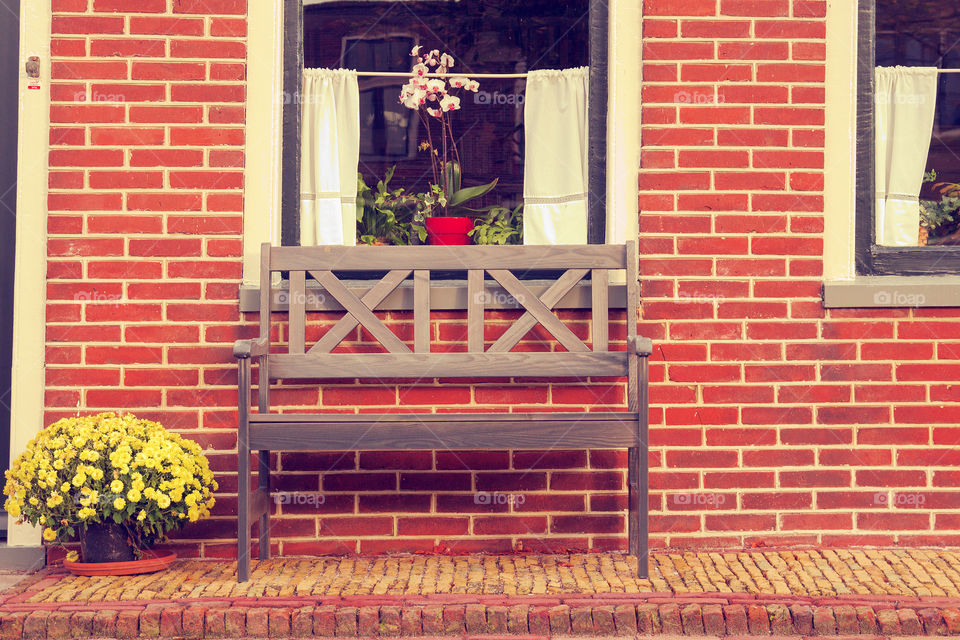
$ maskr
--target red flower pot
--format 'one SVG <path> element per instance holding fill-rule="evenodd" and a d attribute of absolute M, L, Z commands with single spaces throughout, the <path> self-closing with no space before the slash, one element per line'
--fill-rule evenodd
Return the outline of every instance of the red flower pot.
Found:
<path fill-rule="evenodd" d="M 432 245 L 471 245 L 471 239 L 468 234 L 474 227 L 473 219 L 467 217 L 429 217 L 424 221 L 428 237 L 428 243 Z"/>
<path fill-rule="evenodd" d="M 75 575 L 86 576 L 111 576 L 132 575 L 156 572 L 167 568 L 177 557 L 176 552 L 160 553 L 152 551 L 144 551 L 142 559 L 116 562 L 84 562 L 80 561 L 72 562 L 68 560 L 63 561 L 65 568 Z"/>

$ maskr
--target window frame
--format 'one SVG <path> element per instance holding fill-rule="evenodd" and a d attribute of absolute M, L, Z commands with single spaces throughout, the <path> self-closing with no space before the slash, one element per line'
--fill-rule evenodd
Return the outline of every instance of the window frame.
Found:
<path fill-rule="evenodd" d="M 608 94 L 608 53 L 609 31 L 608 3 L 604 0 L 589 0 L 589 86 L 588 195 L 587 244 L 603 244 L 606 240 L 607 145 Z M 282 112 L 281 153 L 280 239 L 282 245 L 299 246 L 301 131 L 301 107 L 299 99 L 284 100 Z M 303 42 L 303 0 L 283 0 L 283 90 L 286 96 L 302 96 Z"/>
<path fill-rule="evenodd" d="M 950 274 L 960 274 L 960 247 L 884 247 L 876 244 L 874 215 L 876 186 L 874 157 L 875 153 L 874 95 L 875 79 L 876 0 L 858 0 L 857 91 L 856 163 L 855 264 L 857 276 L 900 276 Z"/>

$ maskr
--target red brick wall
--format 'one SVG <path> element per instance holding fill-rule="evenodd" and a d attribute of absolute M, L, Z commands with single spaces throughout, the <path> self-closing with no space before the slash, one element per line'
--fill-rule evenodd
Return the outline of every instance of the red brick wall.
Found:
<path fill-rule="evenodd" d="M 820 301 L 823 215 L 825 2 L 804 0 L 646 0 L 641 245 L 643 333 L 657 341 L 651 372 L 651 524 L 654 546 L 731 546 L 801 542 L 923 544 L 960 541 L 957 443 L 957 390 L 960 321 L 952 310 L 824 311 Z M 245 8 L 244 0 L 54 0 L 47 305 L 47 418 L 112 409 L 134 410 L 205 444 L 223 489 L 213 518 L 182 532 L 183 553 L 232 555 L 235 530 L 235 382 L 231 341 L 255 335 L 254 319 L 238 313 L 243 196 Z M 276 507 L 275 550 L 290 553 L 401 550 L 624 548 L 624 453 L 603 451 L 483 452 L 287 453 L 274 460 L 277 489 L 298 496 Z M 328 410 L 474 410 L 613 408 L 623 404 L 623 386 L 607 379 L 574 384 L 543 379 L 513 386 L 504 380 L 482 384 L 353 386 L 286 387 L 273 394 L 278 406 L 323 406 Z M 464 337 L 463 317 L 444 312 L 434 317 L 433 338 L 451 347 Z M 403 313 L 389 318 L 405 338 L 413 338 Z M 586 338 L 588 321 L 570 313 L 573 329 Z M 506 317 L 496 316 L 489 336 L 506 327 Z M 537 332 L 528 337 L 528 348 L 543 348 Z M 485 505 L 476 492 L 498 495 Z"/>

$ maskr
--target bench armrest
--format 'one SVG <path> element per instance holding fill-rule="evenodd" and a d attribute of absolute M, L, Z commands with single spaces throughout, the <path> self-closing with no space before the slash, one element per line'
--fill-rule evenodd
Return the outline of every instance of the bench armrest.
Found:
<path fill-rule="evenodd" d="M 254 340 L 239 340 L 235 341 L 233 352 L 235 358 L 240 359 L 245 359 L 267 355 L 269 348 L 267 340 L 262 338 Z"/>
<path fill-rule="evenodd" d="M 636 354 L 643 356 L 650 356 L 652 353 L 652 340 L 647 337 L 637 336 L 633 340 L 632 348 Z"/>

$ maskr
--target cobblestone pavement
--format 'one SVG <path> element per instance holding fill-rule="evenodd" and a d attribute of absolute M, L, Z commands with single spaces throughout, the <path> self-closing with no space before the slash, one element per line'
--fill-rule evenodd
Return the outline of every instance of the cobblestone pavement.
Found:
<path fill-rule="evenodd" d="M 651 580 L 639 580 L 629 559 L 619 554 L 344 557 L 278 558 L 256 564 L 250 583 L 236 584 L 235 563 L 212 560 L 183 560 L 164 572 L 144 576 L 80 578 L 53 567 L 30 576 L 0 594 L 0 640 L 91 638 L 219 638 L 316 637 L 329 638 L 523 636 L 530 640 L 569 635 L 610 636 L 855 636 L 862 638 L 960 634 L 960 551 L 914 549 L 827 549 L 726 552 L 655 553 L 651 560 Z"/>
<path fill-rule="evenodd" d="M 698 553 L 658 553 L 651 556 L 651 580 L 640 580 L 630 559 L 618 554 L 356 557 L 278 558 L 255 564 L 250 583 L 236 583 L 236 563 L 201 560 L 178 561 L 168 572 L 136 577 L 85 577 L 65 576 L 29 596 L 29 602 L 81 602 L 197 598 L 443 594 L 526 595 L 667 592 L 678 594 L 725 593 L 816 596 L 861 595 L 960 597 L 960 552 L 922 549 L 884 550 L 841 549 Z"/>

